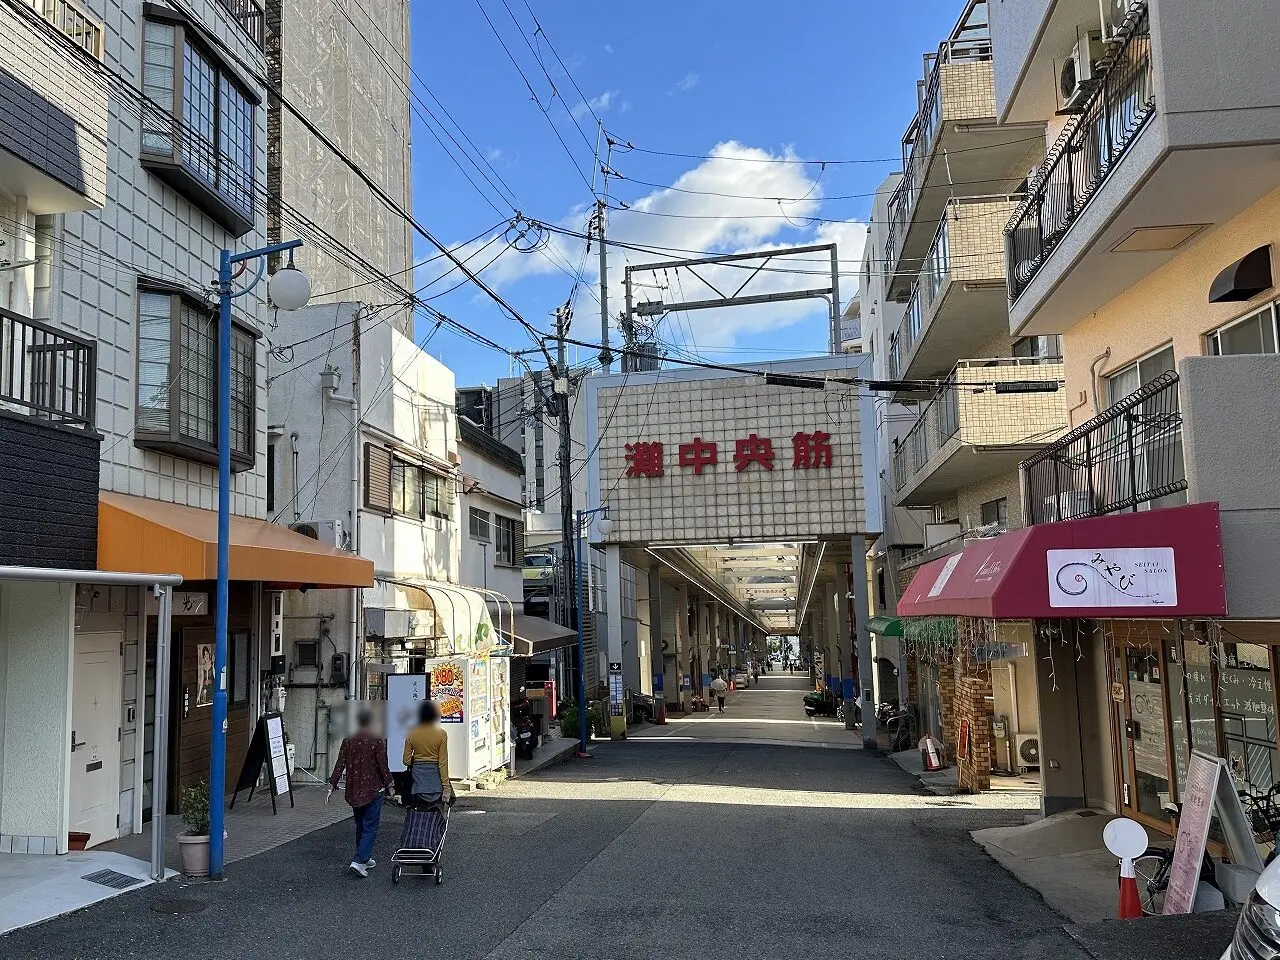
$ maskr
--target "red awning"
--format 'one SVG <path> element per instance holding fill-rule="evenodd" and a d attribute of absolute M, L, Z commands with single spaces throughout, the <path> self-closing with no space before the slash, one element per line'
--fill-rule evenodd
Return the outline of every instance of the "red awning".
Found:
<path fill-rule="evenodd" d="M 1223 616 L 1227 614 L 1218 504 L 1202 503 L 1179 507 L 1038 525 L 970 544 L 960 553 L 921 566 L 897 607 L 898 616 L 957 615 L 1000 619 L 1063 618 L 1146 618 Z"/>

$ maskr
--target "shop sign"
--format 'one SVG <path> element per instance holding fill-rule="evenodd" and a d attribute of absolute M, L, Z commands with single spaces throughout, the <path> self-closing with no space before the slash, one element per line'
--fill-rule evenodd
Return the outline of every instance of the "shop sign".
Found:
<path fill-rule="evenodd" d="M 210 612 L 208 592 L 176 591 L 173 594 L 172 615 L 177 616 L 208 616 Z M 147 609 L 148 615 L 158 615 L 158 600 L 154 593 L 148 591 Z"/>
<path fill-rule="evenodd" d="M 1126 694 L 1124 684 L 1120 682 L 1116 682 L 1111 684 L 1111 697 L 1114 702 L 1119 703 L 1125 702 L 1126 698 Z"/>
<path fill-rule="evenodd" d="M 624 682 L 621 662 L 609 662 L 608 681 L 610 700 L 610 716 L 622 716 L 624 704 Z"/>
<path fill-rule="evenodd" d="M 832 435 L 816 429 L 812 432 L 800 431 L 791 436 L 791 468 L 799 470 L 831 469 L 833 462 Z M 637 441 L 625 444 L 626 478 L 661 478 L 666 474 L 666 451 L 662 441 Z M 772 439 L 753 433 L 733 441 L 733 465 L 735 472 L 743 472 L 751 468 L 773 472 L 777 458 Z M 691 470 L 696 476 L 711 471 L 720 464 L 719 443 L 695 435 L 691 441 L 677 444 L 677 463 L 680 469 Z"/>
<path fill-rule="evenodd" d="M 1050 607 L 1054 608 L 1167 607 L 1178 605 L 1174 551 L 1172 547 L 1123 548 L 1047 550 Z"/>
<path fill-rule="evenodd" d="M 465 704 L 467 669 L 467 661 L 462 659 L 440 661 L 431 668 L 431 697 L 440 705 L 441 723 L 463 723 L 465 718 Z"/>

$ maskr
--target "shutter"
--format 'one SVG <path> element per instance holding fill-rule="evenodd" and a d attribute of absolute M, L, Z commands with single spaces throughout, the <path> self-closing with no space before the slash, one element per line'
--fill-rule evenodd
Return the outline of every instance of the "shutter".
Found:
<path fill-rule="evenodd" d="M 454 476 L 446 476 L 436 478 L 440 492 L 440 509 L 446 519 L 453 519 L 457 493 L 456 487 L 458 479 Z"/>
<path fill-rule="evenodd" d="M 387 449 L 371 444 L 365 444 L 365 507 L 390 513 L 392 508 L 392 455 Z"/>
<path fill-rule="evenodd" d="M 522 566 L 524 561 L 525 549 L 525 524 L 521 521 L 513 521 L 512 528 L 512 543 L 513 565 L 518 566 Z"/>

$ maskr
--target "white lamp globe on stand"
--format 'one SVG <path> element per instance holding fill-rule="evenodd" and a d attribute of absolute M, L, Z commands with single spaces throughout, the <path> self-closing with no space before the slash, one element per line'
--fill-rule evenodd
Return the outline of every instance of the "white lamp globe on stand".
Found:
<path fill-rule="evenodd" d="M 596 525 L 599 536 L 604 539 L 607 539 L 613 528 L 613 522 L 606 513 L 598 519 Z"/>
<path fill-rule="evenodd" d="M 268 281 L 268 294 L 272 303 L 281 310 L 291 311 L 299 309 L 306 305 L 311 295 L 311 285 L 308 277 L 294 266 L 291 259 L 289 264 L 271 276 Z"/>

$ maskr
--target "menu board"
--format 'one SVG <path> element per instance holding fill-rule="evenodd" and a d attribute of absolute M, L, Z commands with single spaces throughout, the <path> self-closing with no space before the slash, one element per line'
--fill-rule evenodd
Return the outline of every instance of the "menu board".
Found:
<path fill-rule="evenodd" d="M 266 725 L 270 773 L 273 791 L 276 796 L 282 796 L 290 792 L 290 785 L 282 718 L 279 714 L 272 714 L 264 717 Z"/>
<path fill-rule="evenodd" d="M 240 791 L 249 790 L 248 801 L 252 801 L 258 779 L 265 770 L 274 815 L 276 811 L 276 797 L 288 795 L 292 807 L 294 803 L 288 767 L 287 751 L 282 718 L 277 712 L 261 715 L 257 723 L 232 795 L 231 806 L 233 810 Z"/>

